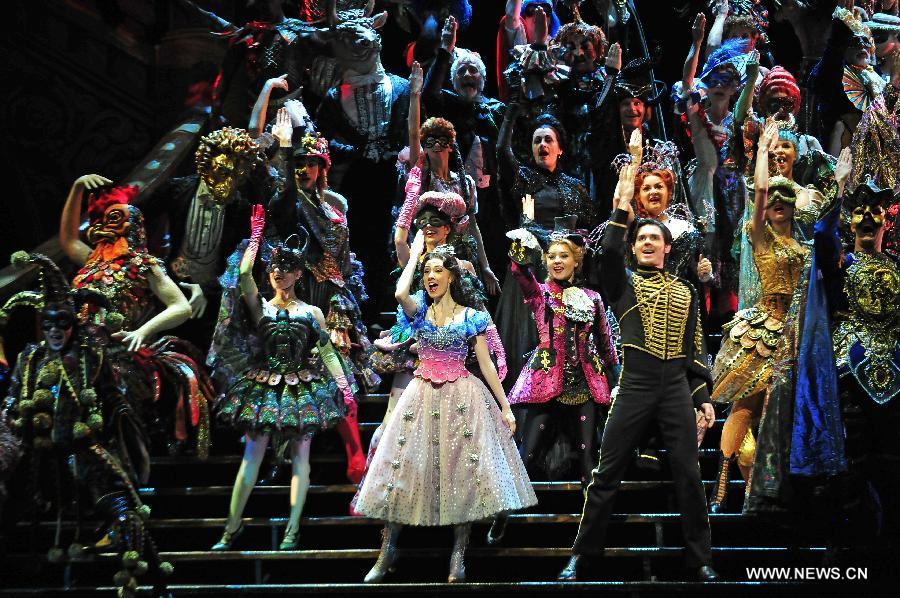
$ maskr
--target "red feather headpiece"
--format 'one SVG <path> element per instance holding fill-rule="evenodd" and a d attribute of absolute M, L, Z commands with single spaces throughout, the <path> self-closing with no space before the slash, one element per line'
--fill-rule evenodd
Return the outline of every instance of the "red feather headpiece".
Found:
<path fill-rule="evenodd" d="M 104 213 L 109 206 L 117 204 L 124 204 L 128 205 L 136 196 L 139 190 L 138 186 L 134 185 L 114 187 L 104 191 L 98 196 L 92 193 L 89 197 L 88 204 L 88 212 L 91 223 L 102 218 Z"/>

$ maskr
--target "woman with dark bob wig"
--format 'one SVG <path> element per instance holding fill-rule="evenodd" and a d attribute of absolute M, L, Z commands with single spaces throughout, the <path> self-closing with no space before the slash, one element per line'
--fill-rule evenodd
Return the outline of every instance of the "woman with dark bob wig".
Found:
<path fill-rule="evenodd" d="M 548 233 L 554 229 L 555 217 L 576 216 L 575 229 L 590 230 L 598 224 L 597 209 L 582 182 L 562 172 L 561 158 L 567 149 L 565 134 L 559 121 L 548 114 L 538 117 L 531 138 L 531 158 L 526 165 L 517 159 L 512 146 L 513 129 L 519 112 L 518 104 L 511 104 L 505 116 L 498 140 L 498 185 L 506 194 L 501 200 L 507 208 L 506 213 L 517 218 L 519 222 L 506 222 L 509 228 L 522 227 Z M 507 364 L 510 371 L 520 371 L 524 364 L 523 356 L 538 345 L 538 335 L 520 287 L 509 270 L 504 281 L 502 295 L 495 315 L 495 319 L 507 356 Z M 548 275 L 543 260 L 537 259 L 530 265 L 539 281 Z M 522 201 L 527 197 L 533 198 L 534 212 L 532 219 L 521 213 Z"/>

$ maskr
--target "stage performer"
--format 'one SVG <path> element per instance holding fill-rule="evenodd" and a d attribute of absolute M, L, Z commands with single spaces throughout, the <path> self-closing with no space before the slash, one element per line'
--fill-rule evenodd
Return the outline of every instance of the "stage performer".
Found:
<path fill-rule="evenodd" d="M 470 254 L 476 263 L 488 294 L 495 295 L 499 292 L 499 283 L 488 262 L 480 230 L 474 216 L 478 213 L 477 190 L 474 179 L 463 170 L 456 142 L 456 132 L 452 123 L 442 118 L 430 118 L 420 125 L 420 103 L 424 80 L 422 69 L 418 63 L 413 63 L 409 81 L 410 96 L 408 120 L 409 136 L 409 156 L 402 168 L 407 171 L 405 190 L 406 195 L 394 233 L 394 242 L 399 261 L 404 264 L 408 258 L 408 235 L 412 213 L 420 193 L 431 191 L 446 193 L 450 192 L 460 195 L 466 203 L 467 209 L 466 217 L 456 222 L 456 233 L 466 239 L 471 238 L 474 251 L 462 253 L 462 257 L 468 258 Z"/>
<path fill-rule="evenodd" d="M 374 348 L 369 340 L 359 305 L 365 294 L 362 278 L 362 265 L 350 250 L 350 234 L 346 217 L 346 199 L 328 188 L 327 174 L 331 166 L 327 140 L 313 135 L 304 135 L 295 149 L 291 149 L 290 131 L 286 114 L 281 114 L 281 126 L 274 130 L 279 136 L 282 170 L 287 198 L 284 204 L 297 205 L 300 226 L 311 232 L 310 248 L 306 255 L 304 293 L 310 304 L 326 313 L 326 329 L 334 346 L 348 361 L 360 386 L 371 392 L 380 384 L 380 378 L 369 364 Z M 336 426 L 344 441 L 348 462 L 347 476 L 353 483 L 358 483 L 364 470 L 364 454 L 361 447 L 355 408 Z M 336 205 L 345 205 L 344 214 Z"/>
<path fill-rule="evenodd" d="M 180 289 L 168 275 L 162 262 L 148 252 L 142 211 L 130 203 L 139 191 L 133 186 L 106 188 L 112 182 L 99 175 L 89 174 L 77 179 L 71 189 L 61 216 L 59 234 L 61 247 L 71 261 L 81 266 L 73 281 L 73 286 L 96 291 L 107 296 L 108 305 L 104 307 L 90 306 L 80 317 L 106 326 L 118 342 L 110 348 L 107 356 L 120 376 L 128 379 L 129 393 L 142 396 L 142 408 L 154 411 L 154 417 L 163 427 L 170 452 L 182 450 L 191 432 L 196 438 L 198 456 L 205 458 L 208 453 L 209 403 L 214 397 L 209 379 L 202 368 L 202 354 L 192 344 L 172 336 L 154 339 L 159 333 L 177 327 L 191 316 L 191 308 Z M 81 206 L 85 190 L 93 191 L 88 200 L 89 225 L 86 236 L 93 249 L 80 239 Z M 140 480 L 145 483 L 149 471 L 141 471 Z M 156 300 L 165 308 L 156 314 Z"/>
<path fill-rule="evenodd" d="M 397 183 L 396 173 L 392 167 L 399 153 L 407 142 L 407 123 L 409 96 L 408 81 L 385 71 L 381 61 L 381 40 L 378 31 L 388 19 L 386 11 L 369 17 L 371 2 L 363 12 L 330 14 L 328 24 L 333 32 L 328 41 L 338 63 L 342 82 L 328 90 L 315 116 L 316 124 L 322 136 L 329 139 L 332 164 L 329 176 L 333 187 L 348 198 L 351 208 L 348 213 L 350 229 L 368 231 L 363 244 L 357 236 L 357 254 L 371 256 L 366 266 L 370 280 L 381 282 L 387 280 L 391 269 L 387 250 L 391 229 L 391 207 L 396 203 L 393 191 Z M 387 286 L 370 286 L 372 298 L 362 309 L 370 319 L 391 303 Z"/>
<path fill-rule="evenodd" d="M 520 205 L 527 194 L 534 198 L 534 223 L 547 231 L 553 231 L 556 216 L 576 215 L 575 228 L 590 230 L 597 225 L 597 210 L 581 181 L 562 172 L 561 158 L 566 148 L 565 134 L 559 121 L 551 117 L 542 118 L 531 134 L 531 162 L 524 165 L 516 158 L 511 145 L 515 120 L 519 110 L 519 104 L 511 104 L 504 118 L 498 147 L 499 183 L 507 205 Z M 524 355 L 538 345 L 537 331 L 530 310 L 524 302 L 521 289 L 510 271 L 506 277 L 495 318 L 507 356 L 507 364 L 512 371 L 521 371 L 524 364 Z M 540 278 L 545 276 L 543 261 L 534 264 L 536 275 Z M 521 206 L 508 212 L 521 213 Z"/>
<path fill-rule="evenodd" d="M 525 300 L 534 315 L 540 342 L 520 374 L 509 395 L 510 404 L 531 404 L 532 408 L 524 423 L 525 428 L 519 450 L 526 468 L 530 470 L 542 448 L 549 444 L 547 428 L 555 424 L 559 430 L 569 428 L 579 461 L 581 482 L 585 488 L 596 463 L 596 441 L 598 428 L 602 429 L 610 399 L 610 390 L 617 384 L 619 359 L 616 353 L 604 304 L 599 294 L 582 286 L 581 269 L 585 251 L 584 238 L 577 232 L 566 230 L 566 219 L 560 218 L 560 224 L 545 241 L 547 249 L 543 257 L 549 274 L 545 282 L 539 282 L 530 265 L 536 258 L 527 259 L 526 254 L 542 253 L 537 237 L 524 228 L 508 233 L 513 240 L 509 253 L 512 263 L 512 272 L 522 289 Z M 505 532 L 506 517 L 497 517 L 488 534 L 488 544 L 498 543 Z M 529 219 L 533 218 L 533 198 L 524 199 L 523 212 Z"/>
<path fill-rule="evenodd" d="M 80 317 L 96 308 L 109 306 L 107 296 L 98 289 L 71 287 L 57 265 L 44 254 L 16 252 L 11 260 L 16 267 L 38 266 L 42 291 L 24 291 L 11 297 L 0 310 L 0 334 L 15 307 L 26 306 L 39 311 L 43 340 L 28 344 L 18 356 L 0 417 L 10 422 L 25 451 L 21 465 L 28 472 L 21 487 L 28 511 L 35 524 L 43 509 L 56 508 L 54 545 L 46 555 L 51 563 L 80 558 L 86 552 L 118 552 L 122 567 L 113 577 L 120 596 L 131 598 L 137 595 L 138 577 L 148 574 L 158 595 L 166 595 L 164 578 L 173 572 L 172 564 L 160 561 L 155 544 L 145 523 L 151 512 L 142 502 L 136 489 L 142 466 L 135 455 L 147 456 L 142 410 L 127 377 L 108 359 L 115 347 L 103 322 Z M 63 512 L 71 509 L 77 521 L 73 539 L 66 552 L 60 546 Z M 98 541 L 83 542 L 83 514 L 101 522 Z M 107 312 L 107 321 L 116 320 L 115 314 Z"/>
<path fill-rule="evenodd" d="M 656 420 L 669 455 L 686 547 L 686 562 L 700 581 L 715 581 L 719 576 L 711 567 L 710 535 L 706 504 L 698 463 L 698 410 L 707 427 L 714 425 L 715 414 L 708 395 L 710 382 L 696 290 L 686 282 L 664 271 L 666 256 L 672 245 L 671 235 L 663 223 L 649 219 L 636 220 L 629 235 L 637 263 L 636 270 L 626 269 L 624 241 L 636 167 L 627 164 L 615 197 L 616 210 L 603 236 L 600 260 L 602 290 L 618 320 L 624 353 L 618 393 L 611 407 L 602 438 L 599 464 L 593 473 L 571 559 L 559 576 L 562 581 L 583 580 L 590 572 L 593 558 L 602 555 L 606 541 L 607 526 L 619 485 L 648 424 Z"/>
<path fill-rule="evenodd" d="M 770 119 L 760 139 L 754 182 L 754 204 L 753 219 L 745 225 L 753 251 L 753 258 L 761 283 L 760 299 L 753 307 L 739 311 L 723 329 L 724 339 L 713 368 L 714 387 L 712 397 L 715 402 L 731 404 L 731 410 L 723 428 L 720 445 L 724 460 L 710 505 L 711 512 L 720 512 L 726 499 L 728 464 L 736 458 L 745 482 L 749 480 L 755 447 L 754 427 L 762 414 L 764 397 L 771 377 L 775 354 L 780 345 L 785 318 L 803 269 L 808 250 L 793 237 L 793 223 L 797 193 L 793 182 L 783 176 L 769 177 L 769 153 L 774 151 L 780 141 L 777 122 Z"/>
<path fill-rule="evenodd" d="M 505 263 L 506 248 L 504 233 L 516 226 L 514 222 L 504 222 L 507 217 L 500 203 L 497 185 L 497 168 L 496 151 L 500 128 L 506 108 L 504 103 L 483 95 L 487 74 L 486 67 L 479 54 L 456 46 L 457 22 L 450 16 L 444 24 L 441 34 L 441 46 L 434 61 L 426 74 L 422 95 L 425 112 L 431 116 L 445 118 L 453 124 L 464 170 L 475 182 L 478 198 L 479 211 L 476 215 L 488 258 L 494 270 Z M 444 88 L 449 75 L 453 90 Z"/>
<path fill-rule="evenodd" d="M 145 202 L 144 209 L 151 238 L 159 238 L 158 227 L 165 224 L 168 237 L 168 252 L 158 254 L 166 260 L 179 286 L 188 293 L 194 319 L 201 320 L 192 326 L 196 343 L 207 344 L 213 329 L 221 288 L 217 277 L 225 271 L 227 256 L 246 235 L 246 224 L 252 199 L 270 204 L 275 191 L 264 179 L 265 156 L 258 143 L 243 129 L 224 127 L 201 137 L 195 156 L 196 174 L 170 179 Z"/>
<path fill-rule="evenodd" d="M 900 527 L 900 490 L 898 486 L 898 452 L 894 434 L 900 424 L 900 331 L 900 274 L 896 260 L 882 252 L 887 210 L 895 200 L 891 189 L 878 189 L 869 178 L 843 199 L 843 211 L 839 205 L 816 227 L 815 240 L 816 262 L 826 282 L 834 327 L 833 339 L 849 469 L 843 485 L 846 496 L 840 505 L 857 505 L 839 514 L 839 544 L 857 539 L 869 544 L 876 537 L 884 550 L 897 540 Z M 841 211 L 845 214 L 844 224 L 853 236 L 853 250 L 844 255 L 838 232 Z"/>
<path fill-rule="evenodd" d="M 397 401 L 413 378 L 418 358 L 412 347 L 414 340 L 413 332 L 408 325 L 408 319 L 399 313 L 403 306 L 399 306 L 397 322 L 374 343 L 377 348 L 372 359 L 374 369 L 383 374 L 393 374 L 387 408 L 382 423 L 372 435 L 368 451 L 366 470 L 368 468 L 386 424 L 389 420 Z M 454 193 L 441 193 L 430 191 L 418 196 L 414 225 L 424 236 L 425 247 L 419 260 L 439 247 L 447 245 L 453 248 L 454 255 L 458 255 L 457 247 L 465 243 L 455 232 L 455 224 L 466 215 L 466 204 L 460 196 Z M 456 257 L 463 272 L 462 286 L 475 300 L 477 309 L 485 311 L 482 285 L 471 262 Z M 490 321 L 485 331 L 485 337 L 489 352 L 496 365 L 499 377 L 502 382 L 507 374 L 505 352 L 495 325 Z M 477 376 L 482 376 L 475 353 L 470 350 L 466 360 L 468 369 Z M 413 279 L 412 288 L 415 293 L 423 288 L 420 268 Z M 407 246 L 407 259 L 399 264 L 404 269 L 409 259 Z M 355 505 L 358 495 L 351 502 L 351 506 Z"/>
<path fill-rule="evenodd" d="M 501 513 L 535 505 L 536 497 L 511 435 L 516 423 L 488 352 L 484 334 L 490 320 L 488 314 L 477 309 L 475 300 L 461 288 L 463 274 L 458 261 L 446 245 L 426 255 L 421 267 L 425 289 L 411 296 L 410 291 L 424 245 L 424 235 L 417 233 L 412 245 L 410 258 L 397 285 L 396 296 L 417 342 L 420 362 L 416 375 L 399 400 L 386 426 L 355 507 L 361 514 L 386 521 L 380 557 L 365 579 L 366 583 L 380 582 L 396 560 L 396 542 L 402 525 L 453 525 L 455 539 L 448 582 L 465 581 L 464 557 L 472 522 Z M 465 360 L 472 343 L 487 386 L 465 368 Z"/>
<path fill-rule="evenodd" d="M 834 10 L 831 31 L 821 58 L 811 71 L 809 77 L 809 85 L 817 97 L 817 112 L 822 124 L 821 136 L 829 153 L 837 156 L 841 149 L 848 146 L 862 115 L 885 88 L 886 83 L 871 65 L 875 54 L 875 46 L 871 33 L 854 7 L 854 0 L 842 0 Z"/>
<path fill-rule="evenodd" d="M 536 29 L 542 29 L 552 37 L 556 34 L 560 27 L 560 21 L 555 11 L 555 0 L 506 0 L 505 13 L 500 22 L 496 45 L 496 75 L 500 99 L 506 101 L 509 93 L 509 89 L 504 74 L 512 59 L 511 52 L 515 46 L 523 46 L 537 42 Z M 540 19 L 545 24 L 536 28 L 536 23 Z"/>
<path fill-rule="evenodd" d="M 292 236 L 273 248 L 267 270 L 269 283 L 274 291 L 272 299 L 262 298 L 251 274 L 265 225 L 265 211 L 257 204 L 251 217 L 251 237 L 240 266 L 240 288 L 248 315 L 247 324 L 255 327 L 262 349 L 254 367 L 245 372 L 218 401 L 218 418 L 246 435 L 245 453 L 234 485 L 229 513 L 222 538 L 211 549 L 217 551 L 229 550 L 245 527 L 241 516 L 254 484 L 269 441 L 288 444 L 292 463 L 290 499 L 292 509 L 279 550 L 295 550 L 299 544 L 299 523 L 309 484 L 309 452 L 312 439 L 317 432 L 335 426 L 355 404 L 351 389 L 340 360 L 325 331 L 326 323 L 321 310 L 298 299 L 295 286 L 304 268 L 308 237 L 300 244 L 299 236 Z"/>
<path fill-rule="evenodd" d="M 619 168 L 620 177 L 625 164 L 630 163 L 636 166 L 633 208 L 629 213 L 629 226 L 634 219 L 635 212 L 638 218 L 650 218 L 663 223 L 672 235 L 672 248 L 667 255 L 665 269 L 668 273 L 688 279 L 695 285 L 697 281 L 708 284 L 712 279 L 712 265 L 709 259 L 703 256 L 703 238 L 693 222 L 693 213 L 685 201 L 675 202 L 678 151 L 674 144 L 670 142 L 646 146 L 643 141 L 641 129 L 637 128 L 632 131 L 628 146 L 629 154 L 618 155 L 613 165 Z M 608 223 L 604 223 L 592 235 L 596 239 Z M 628 267 L 633 266 L 633 256 L 627 255 Z"/>
<path fill-rule="evenodd" d="M 739 39 L 729 40 L 709 56 L 696 83 L 694 79 L 705 28 L 705 17 L 702 13 L 697 15 L 692 29 L 693 43 L 685 62 L 681 86 L 674 86 L 676 113 L 682 114 L 682 121 L 697 158 L 693 166 L 688 168 L 688 184 L 691 206 L 706 239 L 707 252 L 714 261 L 714 271 L 718 274 L 712 295 L 712 304 L 717 306 L 717 312 L 729 315 L 737 310 L 737 265 L 731 253 L 734 236 L 743 213 L 746 191 L 742 175 L 729 160 L 734 136 L 732 101 L 746 78 L 746 64 L 751 55 L 746 54 L 747 41 Z"/>

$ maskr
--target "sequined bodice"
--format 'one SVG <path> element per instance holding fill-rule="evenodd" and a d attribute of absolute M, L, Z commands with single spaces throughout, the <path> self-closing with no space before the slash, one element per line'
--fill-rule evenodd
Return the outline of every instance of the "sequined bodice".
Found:
<path fill-rule="evenodd" d="M 304 310 L 292 310 L 280 309 L 268 302 L 263 303 L 263 316 L 260 320 L 258 326 L 260 333 L 264 340 L 265 354 L 270 368 L 295 368 L 308 356 L 311 343 L 317 340 L 318 327 L 313 318 Z"/>
<path fill-rule="evenodd" d="M 415 371 L 416 375 L 436 383 L 454 380 L 469 375 L 464 363 L 468 352 L 468 339 L 462 326 L 454 323 L 446 326 L 438 327 L 426 321 L 426 325 L 416 332 L 420 365 Z"/>
<path fill-rule="evenodd" d="M 466 312 L 463 320 L 443 326 L 437 326 L 426 318 L 425 291 L 419 291 L 415 296 L 419 308 L 411 325 L 418 347 L 419 365 L 414 375 L 438 384 L 469 376 L 465 363 L 468 352 L 469 339 L 485 331 L 489 321 L 486 313 L 470 308 L 465 308 Z"/>
<path fill-rule="evenodd" d="M 805 248 L 789 242 L 773 232 L 767 224 L 766 234 L 770 242 L 770 250 L 763 252 L 754 251 L 753 256 L 756 267 L 759 273 L 763 298 L 773 295 L 792 295 L 800 277 L 807 252 Z"/>

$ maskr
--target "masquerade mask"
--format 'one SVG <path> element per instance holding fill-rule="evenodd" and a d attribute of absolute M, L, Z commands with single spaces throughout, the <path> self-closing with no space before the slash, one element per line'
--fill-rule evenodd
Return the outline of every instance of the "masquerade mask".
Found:
<path fill-rule="evenodd" d="M 450 224 L 447 220 L 437 215 L 424 215 L 415 219 L 414 222 L 417 228 L 422 229 L 429 226 L 437 228 L 444 226 L 449 226 Z"/>
<path fill-rule="evenodd" d="M 452 142 L 450 137 L 441 135 L 442 136 L 429 136 L 424 139 L 423 144 L 426 149 L 445 149 L 450 147 Z"/>
<path fill-rule="evenodd" d="M 295 234 L 291 234 L 284 242 L 277 245 L 273 248 L 270 260 L 267 266 L 266 271 L 270 273 L 277 268 L 283 272 L 294 272 L 303 268 L 305 263 L 305 257 L 308 246 L 308 236 L 305 236 L 302 247 L 300 244 L 300 238 Z"/>
<path fill-rule="evenodd" d="M 855 207 L 852 212 L 851 219 L 851 231 L 855 232 L 857 227 L 865 221 L 870 221 L 875 229 L 880 228 L 884 222 L 884 209 L 879 204 L 863 204 Z"/>
<path fill-rule="evenodd" d="M 770 208 L 778 203 L 785 205 L 794 206 L 796 202 L 796 196 L 785 194 L 778 190 L 770 192 L 767 199 L 766 208 Z"/>
<path fill-rule="evenodd" d="M 63 349 L 68 342 L 71 336 L 75 321 L 74 316 L 68 309 L 59 309 L 52 307 L 48 307 L 43 310 L 41 322 L 41 326 L 47 346 L 54 351 L 59 351 Z"/>
<path fill-rule="evenodd" d="M 69 330 L 74 326 L 75 320 L 74 316 L 70 311 L 51 308 L 46 308 L 43 312 L 41 322 L 41 327 L 43 331 L 48 331 L 54 328 L 65 330 Z"/>
<path fill-rule="evenodd" d="M 766 104 L 769 114 L 774 114 L 780 112 L 792 112 L 794 104 L 793 98 L 787 97 L 776 97 L 768 100 Z"/>
<path fill-rule="evenodd" d="M 210 191 L 215 201 L 222 204 L 230 202 L 236 188 L 245 178 L 247 173 L 244 168 L 237 168 L 235 158 L 226 154 L 219 154 L 211 159 L 209 170 L 201 174 L 204 182 Z"/>
<path fill-rule="evenodd" d="M 272 257 L 266 269 L 269 274 L 277 269 L 283 272 L 294 272 L 302 269 L 303 264 L 298 257 L 293 255 L 289 252 L 283 251 L 273 251 Z"/>
<path fill-rule="evenodd" d="M 90 226 L 87 231 L 87 237 L 90 243 L 95 245 L 103 241 L 111 242 L 120 237 L 127 237 L 130 227 L 128 206 L 124 204 L 115 204 L 108 207 L 104 213 L 102 220 Z"/>
<path fill-rule="evenodd" d="M 727 68 L 725 69 L 717 69 L 708 75 L 708 86 L 711 88 L 737 86 L 740 81 L 740 76 L 731 68 Z"/>

